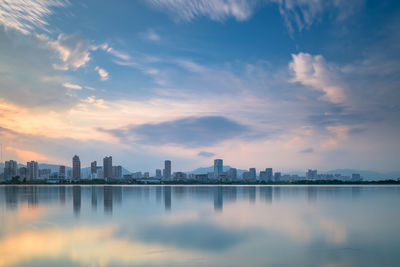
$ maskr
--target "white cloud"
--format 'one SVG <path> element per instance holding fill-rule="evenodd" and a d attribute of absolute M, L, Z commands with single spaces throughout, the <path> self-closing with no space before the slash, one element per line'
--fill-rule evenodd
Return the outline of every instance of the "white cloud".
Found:
<path fill-rule="evenodd" d="M 102 81 L 104 81 L 109 79 L 109 73 L 105 70 L 97 66 L 96 65 L 95 69 L 98 73 Z"/>
<path fill-rule="evenodd" d="M 152 41 L 160 41 L 161 39 L 161 37 L 153 30 L 151 29 L 143 35 L 144 39 L 146 39 Z"/>
<path fill-rule="evenodd" d="M 66 82 L 66 83 L 61 84 L 66 88 L 76 90 L 82 90 L 82 86 L 79 85 Z"/>
<path fill-rule="evenodd" d="M 28 0 L 30 1 L 22 0 L 2 0 L 0 3 L 0 24 L 2 24 L 7 28 L 11 28 L 16 30 L 24 34 L 28 34 L 32 32 L 36 29 L 46 30 L 46 26 L 48 26 L 47 18 L 54 13 L 53 8 L 56 7 L 63 7 L 68 4 L 68 0 Z"/>
<path fill-rule="evenodd" d="M 85 86 L 85 90 L 86 89 L 93 91 L 96 89 L 94 88 L 89 86 Z"/>
<path fill-rule="evenodd" d="M 131 57 L 129 54 L 119 51 L 118 51 L 113 48 L 109 47 L 106 51 L 117 57 L 120 59 L 127 61 L 128 61 L 132 58 Z"/>
<path fill-rule="evenodd" d="M 338 71 L 340 70 L 333 65 L 326 62 L 322 55 L 318 55 L 314 56 L 307 53 L 301 53 L 297 54 L 292 54 L 292 60 L 289 65 L 289 67 L 293 75 L 291 82 L 298 82 L 306 86 L 310 86 L 311 88 L 326 93 L 320 98 L 335 103 L 342 103 L 346 101 L 345 89 L 338 79 Z"/>
<path fill-rule="evenodd" d="M 152 5 L 157 8 L 168 12 L 178 16 L 180 20 L 191 21 L 197 17 L 206 16 L 213 20 L 222 21 L 230 17 L 234 17 L 236 20 L 241 21 L 247 20 L 253 13 L 256 5 L 258 1 L 234 0 L 146 0 Z"/>
<path fill-rule="evenodd" d="M 235 18 L 238 21 L 244 21 L 250 19 L 258 6 L 269 4 L 274 4 L 278 5 L 280 14 L 281 14 L 290 33 L 293 34 L 295 30 L 301 31 L 311 26 L 316 20 L 320 20 L 323 12 L 328 11 L 335 11 L 335 16 L 340 20 L 344 19 L 352 15 L 361 6 L 364 0 L 355 0 L 351 1 L 339 0 L 147 0 L 152 6 L 164 12 L 172 14 L 174 18 L 178 18 L 178 20 L 191 21 L 198 17 L 208 17 L 213 20 L 218 21 L 223 21 L 231 17 Z"/>
<path fill-rule="evenodd" d="M 70 69 L 75 70 L 85 65 L 90 61 L 91 57 L 90 53 L 99 49 L 106 51 L 109 51 L 111 48 L 107 43 L 96 45 L 91 44 L 87 39 L 77 34 L 67 35 L 59 34 L 56 40 L 51 40 L 47 35 L 41 34 L 36 34 L 36 37 L 57 53 L 62 62 L 62 65 L 57 64 L 53 64 L 53 68 L 57 70 L 61 70 L 65 71 Z"/>

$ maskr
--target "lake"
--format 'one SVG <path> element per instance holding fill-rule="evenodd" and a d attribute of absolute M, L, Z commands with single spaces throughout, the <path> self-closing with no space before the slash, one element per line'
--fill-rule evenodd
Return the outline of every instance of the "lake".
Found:
<path fill-rule="evenodd" d="M 0 186 L 0 266 L 146 266 L 400 266 L 400 186 L 394 186 Z"/>

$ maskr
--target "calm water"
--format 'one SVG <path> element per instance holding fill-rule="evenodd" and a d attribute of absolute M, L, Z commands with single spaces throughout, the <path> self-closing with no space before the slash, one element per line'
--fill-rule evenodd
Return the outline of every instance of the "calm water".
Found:
<path fill-rule="evenodd" d="M 181 186 L 0 186 L 0 266 L 201 266 L 400 266 L 400 187 L 369 186 L 353 187 L 315 186 L 245 187 Z"/>

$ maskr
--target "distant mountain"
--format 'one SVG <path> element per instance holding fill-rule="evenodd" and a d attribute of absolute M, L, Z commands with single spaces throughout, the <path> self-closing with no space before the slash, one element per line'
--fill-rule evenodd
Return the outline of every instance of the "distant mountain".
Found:
<path fill-rule="evenodd" d="M 364 179 L 365 180 L 375 180 L 392 179 L 396 179 L 400 178 L 400 172 L 391 172 L 383 173 L 372 171 L 359 170 L 351 169 L 336 169 L 334 170 L 330 170 L 326 172 L 322 172 L 320 173 L 336 174 L 340 174 L 344 176 L 350 176 L 354 173 L 359 173 Z"/>
<path fill-rule="evenodd" d="M 210 172 L 214 172 L 214 166 L 209 166 L 211 167 L 201 167 L 191 171 L 187 172 L 189 174 L 206 174 Z M 237 169 L 237 174 L 238 176 L 243 174 L 243 173 L 247 171 L 248 170 Z M 223 166 L 223 171 L 227 171 L 232 167 L 227 165 L 225 166 Z"/>

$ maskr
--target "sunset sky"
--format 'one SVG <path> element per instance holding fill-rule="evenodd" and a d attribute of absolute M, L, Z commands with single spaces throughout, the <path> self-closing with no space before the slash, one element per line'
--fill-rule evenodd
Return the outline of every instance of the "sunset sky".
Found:
<path fill-rule="evenodd" d="M 127 0 L 110 1 L 88 0 L 1 0 L 0 5 L 0 133 L 4 160 L 13 159 L 23 163 L 32 160 L 47 163 L 71 165 L 73 154 L 79 155 L 84 167 L 94 160 L 102 162 L 103 156 L 112 155 L 114 165 L 120 164 L 132 171 L 151 171 L 162 166 L 164 159 L 172 159 L 173 171 L 186 171 L 202 166 L 210 166 L 214 158 L 224 158 L 224 164 L 242 168 L 255 167 L 259 169 L 269 167 L 284 171 L 296 170 L 349 168 L 382 171 L 400 171 L 400 1 L 326 0 Z"/>

